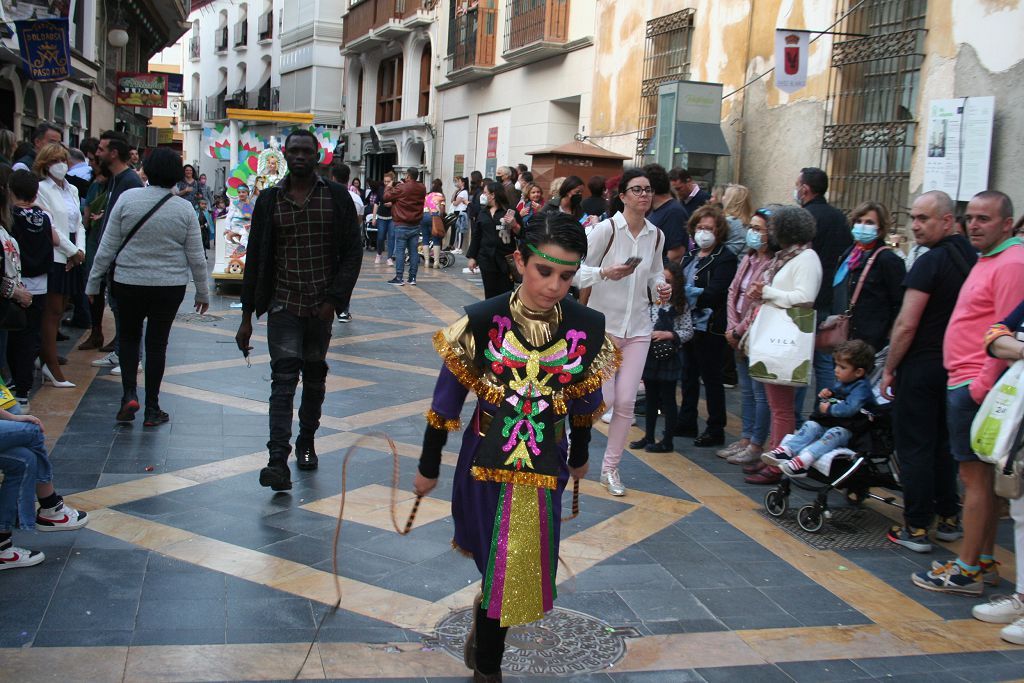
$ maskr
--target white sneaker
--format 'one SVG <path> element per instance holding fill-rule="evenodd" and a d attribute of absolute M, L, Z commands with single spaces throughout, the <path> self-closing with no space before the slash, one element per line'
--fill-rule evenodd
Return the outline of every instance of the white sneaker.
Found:
<path fill-rule="evenodd" d="M 40 508 L 37 513 L 36 522 L 36 530 L 41 532 L 73 530 L 83 527 L 88 523 L 87 513 L 83 511 L 78 511 L 66 504 L 62 501 L 52 508 Z"/>
<path fill-rule="evenodd" d="M 1002 639 L 1008 642 L 1020 645 L 1024 645 L 1024 618 L 1021 618 L 1011 624 L 1004 627 L 1000 633 Z"/>
<path fill-rule="evenodd" d="M 600 481 L 612 496 L 624 496 L 626 493 L 626 487 L 622 484 L 617 469 L 602 472 Z"/>
<path fill-rule="evenodd" d="M 610 424 L 613 414 L 613 409 L 609 408 L 601 417 L 601 421 L 607 424 Z"/>
<path fill-rule="evenodd" d="M 120 376 L 122 373 L 120 365 L 118 365 L 111 370 L 110 374 L 116 376 Z"/>
<path fill-rule="evenodd" d="M 0 549 L 0 570 L 23 567 L 34 566 L 44 561 L 45 557 L 44 553 L 40 551 L 33 551 L 14 546 L 9 540 L 7 546 Z"/>
<path fill-rule="evenodd" d="M 1009 624 L 1024 618 L 1024 605 L 1018 595 L 993 595 L 988 603 L 976 605 L 972 610 L 973 617 L 986 623 Z"/>
<path fill-rule="evenodd" d="M 94 360 L 90 363 L 94 367 L 107 367 L 111 368 L 119 366 L 119 360 L 117 355 L 114 351 L 101 358 Z"/>
<path fill-rule="evenodd" d="M 382 262 L 382 260 L 381 255 L 377 255 L 375 258 L 374 264 L 379 266 Z"/>

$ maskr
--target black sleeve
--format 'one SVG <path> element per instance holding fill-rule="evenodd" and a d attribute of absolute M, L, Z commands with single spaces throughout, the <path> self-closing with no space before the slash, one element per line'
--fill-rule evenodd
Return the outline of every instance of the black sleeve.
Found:
<path fill-rule="evenodd" d="M 420 474 L 429 479 L 438 479 L 443 449 L 447 442 L 449 431 L 429 426 L 425 429 L 421 454 L 418 467 Z"/>
<path fill-rule="evenodd" d="M 697 300 L 697 308 L 720 309 L 725 305 L 728 293 L 728 289 L 736 273 L 737 263 L 735 256 L 723 249 L 718 258 L 722 258 L 721 262 L 712 267 L 707 284 Z M 728 253 L 730 257 L 723 258 Z"/>
<path fill-rule="evenodd" d="M 338 242 L 338 268 L 334 281 L 327 291 L 327 297 L 339 313 L 348 310 L 352 293 L 360 272 L 362 260 L 362 243 L 359 219 L 356 214 L 354 202 L 346 189 L 335 185 L 331 190 L 334 200 L 334 209 L 341 212 L 341 217 L 334 217 Z"/>
<path fill-rule="evenodd" d="M 914 263 L 912 267 L 903 280 L 903 287 L 907 289 L 913 289 L 932 294 L 936 288 L 936 277 L 944 255 L 944 250 L 938 249 L 932 249 L 919 257 Z"/>
<path fill-rule="evenodd" d="M 583 427 L 574 425 L 571 427 L 568 465 L 574 468 L 579 467 L 587 463 L 589 458 L 589 446 L 592 435 L 592 426 Z"/>
<path fill-rule="evenodd" d="M 250 225 L 249 237 L 246 249 L 246 267 L 243 272 L 243 277 L 240 297 L 243 313 L 253 313 L 255 308 L 257 283 L 262 264 L 262 242 L 265 231 L 270 230 L 268 203 L 272 201 L 273 192 L 264 191 L 257 197 Z"/>
<path fill-rule="evenodd" d="M 480 251 L 482 230 L 481 219 L 478 215 L 477 219 L 472 222 L 471 233 L 471 242 L 468 250 L 466 254 L 467 259 L 477 259 Z"/>
<path fill-rule="evenodd" d="M 885 329 L 887 334 L 891 329 L 898 315 L 902 305 L 903 291 L 902 283 L 906 275 L 905 265 L 901 257 L 888 251 L 879 257 L 883 286 L 888 306 L 888 318 Z"/>

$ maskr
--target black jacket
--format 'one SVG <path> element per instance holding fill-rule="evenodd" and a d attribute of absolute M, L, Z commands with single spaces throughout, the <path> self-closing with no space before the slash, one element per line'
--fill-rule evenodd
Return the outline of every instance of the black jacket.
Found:
<path fill-rule="evenodd" d="M 490 207 L 481 207 L 478 218 L 472 225 L 471 243 L 466 256 L 477 261 L 481 268 L 506 272 L 508 268 L 505 260 L 505 256 L 513 253 L 517 247 L 515 235 L 508 245 L 499 239 L 498 230 L 501 218 L 506 212 L 499 209 L 492 215 Z M 521 230 L 522 224 L 522 217 L 514 211 L 517 222 Z"/>
<path fill-rule="evenodd" d="M 702 309 L 712 309 L 707 331 L 718 334 L 724 334 L 727 324 L 727 301 L 728 289 L 735 275 L 738 265 L 737 257 L 724 244 L 719 246 L 709 256 L 699 259 L 694 276 L 694 281 L 686 283 L 704 289 L 698 297 L 692 313 L 696 318 Z M 697 256 L 699 250 L 693 249 L 681 261 L 684 271 Z"/>
<path fill-rule="evenodd" d="M 261 191 L 254 206 L 246 257 L 246 265 L 243 278 L 241 298 L 244 313 L 255 313 L 257 317 L 267 311 L 274 294 L 276 272 L 275 268 L 276 244 L 273 221 L 273 209 L 282 187 L 278 185 Z M 355 206 L 347 189 L 339 184 L 325 180 L 333 199 L 337 269 L 333 282 L 327 289 L 328 300 L 333 304 L 337 312 L 347 310 L 352 292 L 359 275 L 362 259 L 362 244 L 359 219 L 356 214 Z"/>
<path fill-rule="evenodd" d="M 853 241 L 847 219 L 843 212 L 827 203 L 823 197 L 817 196 L 802 206 L 816 219 L 816 233 L 811 246 L 819 257 L 822 267 L 822 284 L 815 302 L 815 310 L 819 312 L 819 318 L 827 314 L 831 307 L 833 292 L 832 282 L 837 269 L 840 256 L 852 245 Z"/>
<path fill-rule="evenodd" d="M 902 283 L 906 273 L 904 260 L 887 248 L 880 253 L 868 274 L 857 303 L 852 312 L 850 338 L 863 340 L 877 351 L 882 349 L 888 342 L 891 329 L 902 305 L 903 293 Z M 869 253 L 865 253 L 858 267 L 850 271 L 846 278 L 834 288 L 832 307 L 832 314 L 843 313 L 848 307 L 864 268 L 877 249 Z M 853 247 L 842 254 L 837 263 L 843 263 Z"/>
<path fill-rule="evenodd" d="M 712 199 L 710 193 L 705 190 L 701 189 L 692 198 L 679 200 L 688 213 L 692 215 L 692 213 Z"/>

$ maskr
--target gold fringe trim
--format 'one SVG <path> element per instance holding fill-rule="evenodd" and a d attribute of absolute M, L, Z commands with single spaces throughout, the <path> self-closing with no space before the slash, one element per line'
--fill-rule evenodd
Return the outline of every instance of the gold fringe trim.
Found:
<path fill-rule="evenodd" d="M 461 422 L 460 418 L 447 419 L 437 413 L 432 408 L 425 413 L 426 421 L 429 427 L 436 429 L 452 432 L 461 430 Z"/>
<path fill-rule="evenodd" d="M 470 552 L 464 549 L 456 543 L 454 539 L 451 542 L 451 548 L 458 553 L 470 559 L 474 558 L 474 555 Z"/>
<path fill-rule="evenodd" d="M 604 401 L 602 401 L 596 410 L 591 413 L 574 415 L 571 418 L 571 425 L 574 427 L 586 428 L 592 426 L 607 409 L 607 407 Z"/>
<path fill-rule="evenodd" d="M 589 366 L 587 378 L 566 388 L 563 392 L 565 399 L 576 399 L 596 391 L 605 381 L 613 376 L 622 362 L 622 353 L 607 336 L 597 356 Z"/>
<path fill-rule="evenodd" d="M 434 347 L 448 369 L 466 389 L 475 393 L 482 399 L 494 405 L 499 405 L 504 397 L 503 389 L 489 381 L 478 373 L 477 369 L 468 363 L 461 350 L 452 345 L 445 336 L 443 331 L 437 331 L 432 339 Z"/>
<path fill-rule="evenodd" d="M 472 477 L 479 481 L 485 481 L 526 485 L 538 488 L 557 489 L 557 477 L 548 475 L 500 469 L 494 469 L 475 466 L 471 468 Z"/>

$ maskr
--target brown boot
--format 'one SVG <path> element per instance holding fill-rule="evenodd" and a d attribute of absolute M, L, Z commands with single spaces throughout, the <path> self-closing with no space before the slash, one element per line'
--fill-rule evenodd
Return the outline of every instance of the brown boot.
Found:
<path fill-rule="evenodd" d="M 464 648 L 464 662 L 467 668 L 475 670 L 476 666 L 476 639 L 477 617 L 483 596 L 482 593 L 477 595 L 474 601 L 472 609 L 472 621 L 471 628 L 468 634 Z"/>
<path fill-rule="evenodd" d="M 102 330 L 103 329 L 94 327 L 90 335 L 87 340 L 78 346 L 78 350 L 84 350 L 99 349 L 104 346 Z"/>

